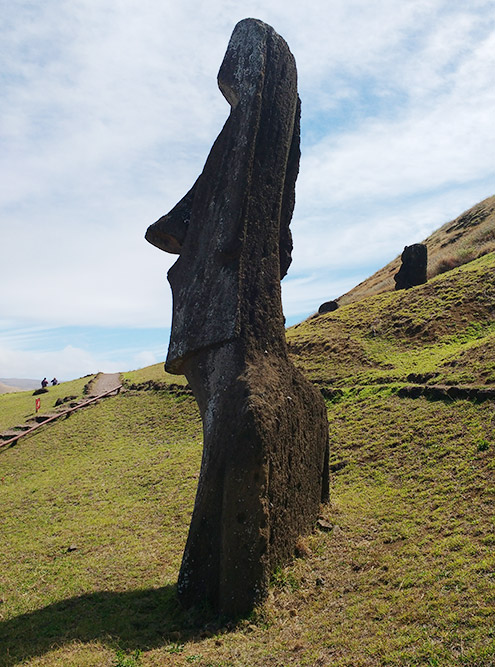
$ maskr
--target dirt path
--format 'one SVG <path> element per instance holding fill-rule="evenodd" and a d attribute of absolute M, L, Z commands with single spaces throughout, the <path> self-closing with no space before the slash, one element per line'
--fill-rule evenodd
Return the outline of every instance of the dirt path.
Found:
<path fill-rule="evenodd" d="M 121 383 L 120 374 L 118 373 L 106 374 L 108 373 L 99 373 L 96 377 L 94 382 L 91 388 L 91 395 L 96 396 L 112 390 L 113 389 L 118 387 Z"/>

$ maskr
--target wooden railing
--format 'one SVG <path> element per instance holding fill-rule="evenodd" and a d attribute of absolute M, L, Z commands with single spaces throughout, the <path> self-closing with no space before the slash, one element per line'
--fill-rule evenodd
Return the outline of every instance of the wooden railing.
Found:
<path fill-rule="evenodd" d="M 119 394 L 123 384 L 121 384 L 104 393 L 103 393 L 75 406 L 58 413 L 52 415 L 41 421 L 25 431 L 21 431 L 11 438 L 0 443 L 0 450 L 5 448 L 8 446 L 14 446 L 20 438 L 30 434 L 38 428 L 54 421 L 64 416 L 68 416 L 72 413 L 97 401 L 116 392 Z"/>

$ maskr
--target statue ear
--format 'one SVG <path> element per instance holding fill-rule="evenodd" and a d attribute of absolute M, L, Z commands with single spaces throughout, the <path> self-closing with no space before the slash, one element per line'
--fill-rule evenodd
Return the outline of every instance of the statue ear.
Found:
<path fill-rule="evenodd" d="M 169 213 L 163 216 L 157 221 L 149 226 L 145 235 L 145 239 L 153 245 L 166 252 L 173 254 L 180 254 L 187 234 L 196 187 L 197 181 L 190 190 Z"/>

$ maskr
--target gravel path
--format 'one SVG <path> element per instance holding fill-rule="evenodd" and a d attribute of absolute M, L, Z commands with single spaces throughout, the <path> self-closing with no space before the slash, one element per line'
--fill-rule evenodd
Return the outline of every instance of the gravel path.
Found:
<path fill-rule="evenodd" d="M 104 393 L 113 389 L 117 387 L 121 384 L 120 374 L 118 373 L 109 374 L 103 373 L 99 373 L 92 388 L 91 394 L 96 396 Z"/>

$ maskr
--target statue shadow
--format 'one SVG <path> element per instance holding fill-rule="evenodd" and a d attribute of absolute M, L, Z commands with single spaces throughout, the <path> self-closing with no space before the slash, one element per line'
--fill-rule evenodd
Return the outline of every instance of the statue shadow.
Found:
<path fill-rule="evenodd" d="M 64 600 L 35 611 L 16 617 L 0 623 L 0 667 L 9 667 L 34 657 L 43 655 L 54 647 L 59 647 L 72 641 L 88 642 L 98 640 L 112 648 L 126 651 L 149 650 L 174 642 L 184 643 L 200 636 L 201 630 L 207 623 L 209 628 L 219 627 L 217 620 L 208 609 L 185 612 L 176 599 L 176 585 L 169 585 L 162 588 L 122 592 L 101 591 Z"/>

